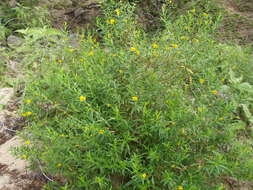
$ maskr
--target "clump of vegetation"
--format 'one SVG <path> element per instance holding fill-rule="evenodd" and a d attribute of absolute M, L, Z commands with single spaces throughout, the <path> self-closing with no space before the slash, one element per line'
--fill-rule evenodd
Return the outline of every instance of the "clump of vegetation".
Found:
<path fill-rule="evenodd" d="M 28 124 L 22 134 L 26 143 L 18 152 L 21 157 L 30 161 L 35 166 L 39 163 L 44 172 L 65 183 L 53 182 L 45 186 L 45 189 L 97 189 L 105 190 L 112 189 L 155 190 L 175 189 L 180 190 L 225 189 L 223 178 L 229 177 L 250 181 L 253 177 L 252 140 L 252 95 L 253 91 L 250 61 L 252 57 L 248 52 L 239 47 L 222 44 L 213 39 L 211 33 L 216 30 L 220 22 L 220 17 L 207 12 L 206 9 L 192 9 L 173 20 L 169 18 L 165 8 L 161 16 L 164 27 L 163 31 L 151 35 L 138 26 L 133 4 L 109 2 L 103 3 L 104 17 L 98 19 L 99 41 L 94 38 L 94 34 L 80 35 L 78 48 L 72 46 L 68 34 L 55 30 L 46 28 L 40 29 L 36 28 L 18 31 L 25 35 L 26 41 L 16 52 L 33 52 L 23 60 L 32 73 L 28 72 L 21 116 L 27 118 Z"/>
<path fill-rule="evenodd" d="M 37 5 L 37 1 L 21 1 L 12 7 L 8 2 L 1 2 L 0 7 L 1 16 L 0 23 L 1 32 L 0 33 L 0 41 L 1 41 L 7 36 L 19 29 L 29 28 L 34 27 L 40 27 L 49 26 L 50 22 L 48 18 L 49 14 L 46 8 L 39 6 L 35 6 Z"/>

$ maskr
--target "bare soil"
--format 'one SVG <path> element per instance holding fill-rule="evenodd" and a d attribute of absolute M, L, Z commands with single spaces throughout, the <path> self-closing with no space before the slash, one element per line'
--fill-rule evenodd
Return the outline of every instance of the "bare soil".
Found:
<path fill-rule="evenodd" d="M 17 158 L 11 153 L 11 149 L 21 146 L 23 143 L 21 139 L 16 135 L 16 131 L 21 130 L 25 123 L 25 120 L 17 114 L 17 109 L 19 105 L 19 97 L 15 96 L 14 88 L 0 88 L 0 150 L 0 190 L 40 190 L 45 183 L 45 179 L 40 173 L 32 172 L 28 169 L 29 164 L 26 160 L 22 160 Z"/>
<path fill-rule="evenodd" d="M 220 29 L 220 32 L 224 34 L 220 36 L 222 36 L 224 40 L 228 39 L 229 40 L 233 40 L 239 44 L 242 45 L 253 44 L 253 1 L 251 0 L 240 0 L 239 2 L 234 0 L 223 0 L 222 2 L 223 6 L 227 12 L 227 16 L 224 18 L 223 25 Z"/>

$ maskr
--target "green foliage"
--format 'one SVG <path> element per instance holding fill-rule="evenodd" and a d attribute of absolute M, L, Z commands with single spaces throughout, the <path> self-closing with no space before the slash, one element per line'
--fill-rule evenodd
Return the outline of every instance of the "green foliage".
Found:
<path fill-rule="evenodd" d="M 0 23 L 0 43 L 3 43 L 5 40 L 8 33 L 8 29 L 3 25 Z"/>
<path fill-rule="evenodd" d="M 164 14 L 162 18 L 165 28 L 161 33 L 151 36 L 143 31 L 137 24 L 133 5 L 107 3 L 102 6 L 105 11 L 104 18 L 98 19 L 98 26 L 101 33 L 99 42 L 91 35 L 81 35 L 78 41 L 80 48 L 71 47 L 70 39 L 64 33 L 45 28 L 19 31 L 26 35 L 27 42 L 17 52 L 33 52 L 23 61 L 34 66 L 26 82 L 24 101 L 21 114 L 30 123 L 22 134 L 27 144 L 18 150 L 21 156 L 35 165 L 39 162 L 47 174 L 66 179 L 64 184 L 50 183 L 44 189 L 99 189 L 103 190 L 114 189 L 148 190 L 183 189 L 188 190 L 211 189 L 224 189 L 222 177 L 230 176 L 243 180 L 253 179 L 252 132 L 248 130 L 252 123 L 252 97 L 251 56 L 241 48 L 219 43 L 209 35 L 216 29 L 219 18 L 214 15 L 192 10 L 172 21 Z"/>
<path fill-rule="evenodd" d="M 34 6 L 34 3 L 31 4 L 27 2 L 22 4 L 17 4 L 17 6 L 13 7 L 9 7 L 8 4 L 3 4 L 5 5 L 0 6 L 0 10 L 3 15 L 1 19 L 1 23 L 10 30 L 13 31 L 20 29 L 31 27 L 40 27 L 47 26 L 50 24 L 48 11 L 44 7 Z"/>
<path fill-rule="evenodd" d="M 6 70 L 4 62 L 3 57 L 2 58 L 0 61 L 0 86 L 1 88 L 4 83 L 3 80 L 4 82 L 4 74 Z M 3 54 L 3 50 L 4 49 L 0 48 L 0 54 Z"/>

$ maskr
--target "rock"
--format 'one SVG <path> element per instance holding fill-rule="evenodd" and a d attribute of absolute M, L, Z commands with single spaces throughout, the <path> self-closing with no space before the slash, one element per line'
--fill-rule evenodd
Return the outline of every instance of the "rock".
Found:
<path fill-rule="evenodd" d="M 81 8 L 76 8 L 78 9 L 74 10 L 74 16 L 77 17 L 83 14 L 85 11 L 84 9 L 80 7 Z"/>
<path fill-rule="evenodd" d="M 70 0 L 42 0 L 38 3 L 41 5 L 45 6 L 45 5 L 51 8 L 64 8 L 72 6 L 72 1 Z"/>
<path fill-rule="evenodd" d="M 17 171 L 21 173 L 26 173 L 26 168 L 28 165 L 29 164 L 25 161 L 20 159 L 15 159 L 17 158 L 13 157 L 10 151 L 11 147 L 12 148 L 18 147 L 22 145 L 22 142 L 20 138 L 16 136 L 6 142 L 0 146 L 0 164 L 8 166 L 8 170 L 12 171 L 13 170 Z"/>
<path fill-rule="evenodd" d="M 4 132 L 5 129 L 4 128 L 6 120 L 6 111 L 4 110 L 2 111 L 0 111 L 0 134 Z"/>
<path fill-rule="evenodd" d="M 7 62 L 7 68 L 12 71 L 17 72 L 18 72 L 18 65 L 19 63 L 15 61 L 10 60 L 8 61 Z"/>
<path fill-rule="evenodd" d="M 11 0 L 8 2 L 10 7 L 15 7 L 17 5 L 17 1 L 15 0 Z"/>
<path fill-rule="evenodd" d="M 7 104 L 10 100 L 13 95 L 14 95 L 14 91 L 13 88 L 3 88 L 1 89 L 0 90 L 0 106 L 4 106 L 7 105 Z"/>
<path fill-rule="evenodd" d="M 79 48 L 80 46 L 78 41 L 79 41 L 78 35 L 74 34 L 70 34 L 69 39 L 69 40 L 71 47 L 75 48 Z"/>
<path fill-rule="evenodd" d="M 18 147 L 23 144 L 19 137 L 16 136 L 11 139 L 0 146 L 0 189 L 3 190 L 11 190 L 32 189 L 41 189 L 42 184 L 40 181 L 38 185 L 34 185 L 35 179 L 34 180 L 32 176 L 36 176 L 32 172 L 27 170 L 27 168 L 29 165 L 27 161 L 19 159 L 15 159 L 10 152 L 10 149 L 14 147 Z M 33 184 L 32 186 L 30 185 Z"/>
<path fill-rule="evenodd" d="M 5 185 L 8 184 L 9 184 L 10 180 L 10 176 L 8 175 L 2 175 L 4 176 L 0 176 L 0 189 L 5 188 Z"/>
<path fill-rule="evenodd" d="M 8 36 L 7 41 L 8 46 L 12 48 L 15 48 L 19 46 L 23 43 L 23 39 L 19 37 L 13 35 L 9 35 L 11 36 Z"/>
<path fill-rule="evenodd" d="M 79 7 L 81 7 L 85 8 L 92 5 L 97 4 L 99 4 L 99 1 L 97 0 L 72 0 L 72 1 L 74 5 L 74 6 Z"/>

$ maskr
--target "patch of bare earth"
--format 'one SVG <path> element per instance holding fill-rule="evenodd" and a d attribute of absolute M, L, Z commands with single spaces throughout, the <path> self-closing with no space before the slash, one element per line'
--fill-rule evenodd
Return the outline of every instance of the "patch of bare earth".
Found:
<path fill-rule="evenodd" d="M 18 117 L 15 111 L 17 107 L 18 101 L 12 99 L 14 96 L 14 92 L 13 88 L 2 88 L 0 91 L 0 103 L 1 107 L 0 112 L 0 190 L 40 190 L 45 182 L 44 178 L 40 175 L 36 173 L 29 171 L 27 168 L 29 165 L 27 161 L 15 158 L 10 152 L 12 148 L 19 147 L 22 143 L 21 139 L 16 136 L 16 131 L 22 128 L 24 122 L 22 118 Z"/>
<path fill-rule="evenodd" d="M 253 44 L 253 1 L 251 0 L 241 0 L 240 3 L 236 3 L 236 1 L 234 0 L 223 0 L 223 6 L 226 10 L 228 15 L 224 18 L 223 27 L 221 28 L 221 32 L 225 33 L 225 37 L 223 38 L 229 38 L 229 40 L 235 40 L 237 43 L 242 44 Z"/>
<path fill-rule="evenodd" d="M 225 184 L 228 190 L 251 190 L 253 189 L 253 185 L 252 182 L 246 181 L 241 181 L 235 178 L 231 177 L 224 177 L 223 180 L 224 180 L 224 184 Z"/>

